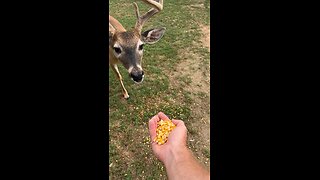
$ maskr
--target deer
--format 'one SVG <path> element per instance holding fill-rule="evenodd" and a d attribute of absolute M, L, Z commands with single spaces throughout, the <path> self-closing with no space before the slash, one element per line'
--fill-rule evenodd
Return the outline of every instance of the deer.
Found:
<path fill-rule="evenodd" d="M 153 28 L 142 32 L 143 25 L 153 16 L 163 10 L 163 0 L 141 0 L 145 3 L 151 7 L 151 9 L 141 16 L 139 10 L 137 3 L 133 2 L 134 7 L 137 20 L 133 29 L 127 31 L 119 21 L 113 17 L 109 15 L 109 65 L 115 74 L 117 78 L 120 82 L 122 89 L 123 97 L 128 100 L 129 95 L 125 87 L 124 88 L 123 80 L 118 68 L 118 64 L 122 64 L 127 71 L 128 71 L 129 75 L 134 82 L 138 84 L 142 83 L 144 76 L 144 72 L 142 68 L 142 61 L 144 46 L 146 44 L 154 44 L 160 40 L 163 36 L 165 32 L 166 28 L 165 27 L 157 28 Z"/>

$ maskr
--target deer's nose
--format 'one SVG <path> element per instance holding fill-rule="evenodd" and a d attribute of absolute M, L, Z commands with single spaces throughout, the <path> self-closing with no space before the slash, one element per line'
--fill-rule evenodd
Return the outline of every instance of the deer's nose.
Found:
<path fill-rule="evenodd" d="M 130 75 L 135 82 L 142 82 L 144 76 L 144 72 L 142 71 L 137 71 L 139 72 L 134 72 L 130 73 Z"/>

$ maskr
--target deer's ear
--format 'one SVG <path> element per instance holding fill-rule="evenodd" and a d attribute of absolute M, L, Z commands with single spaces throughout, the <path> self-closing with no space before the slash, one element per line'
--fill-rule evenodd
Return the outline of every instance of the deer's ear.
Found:
<path fill-rule="evenodd" d="M 111 41 L 113 37 L 113 35 L 114 35 L 116 30 L 115 29 L 109 22 L 109 45 Z"/>
<path fill-rule="evenodd" d="M 146 31 L 141 34 L 142 38 L 142 41 L 148 44 L 153 44 L 159 41 L 163 36 L 165 32 L 166 28 L 162 27 L 164 28 L 157 28 L 151 29 Z"/>

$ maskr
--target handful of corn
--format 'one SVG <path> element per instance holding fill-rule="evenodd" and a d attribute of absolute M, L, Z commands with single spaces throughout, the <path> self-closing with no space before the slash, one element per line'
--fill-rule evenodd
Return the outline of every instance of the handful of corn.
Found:
<path fill-rule="evenodd" d="M 158 120 L 156 132 L 156 136 L 154 140 L 157 144 L 161 145 L 167 142 L 168 137 L 171 131 L 176 127 L 172 122 L 171 120 L 160 120 L 159 122 Z"/>

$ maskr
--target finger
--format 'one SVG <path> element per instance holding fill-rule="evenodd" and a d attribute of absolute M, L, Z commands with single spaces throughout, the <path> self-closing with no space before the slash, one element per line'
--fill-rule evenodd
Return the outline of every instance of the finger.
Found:
<path fill-rule="evenodd" d="M 185 126 L 184 122 L 182 120 L 178 120 L 172 119 L 172 122 L 177 126 Z"/>
<path fill-rule="evenodd" d="M 160 119 L 165 120 L 169 120 L 169 117 L 164 114 L 163 112 L 159 112 L 158 115 Z"/>
<path fill-rule="evenodd" d="M 159 117 L 156 115 L 150 119 L 149 122 L 149 132 L 151 140 L 152 142 L 156 136 L 157 121 L 159 121 Z"/>

